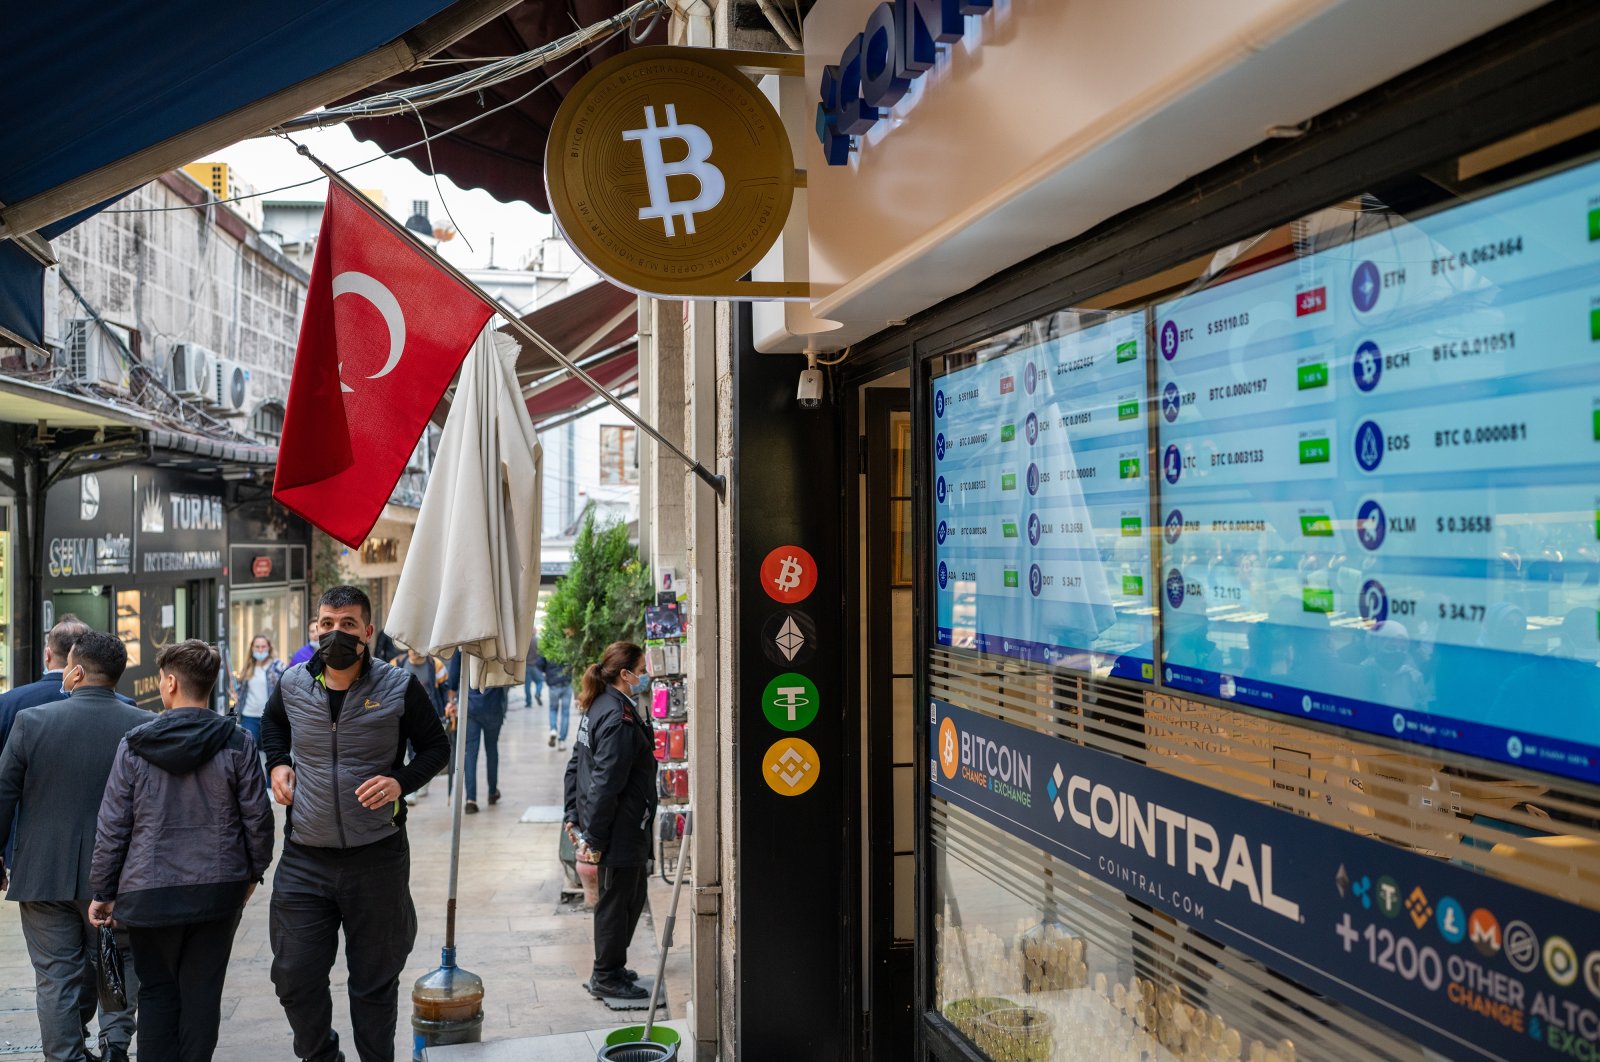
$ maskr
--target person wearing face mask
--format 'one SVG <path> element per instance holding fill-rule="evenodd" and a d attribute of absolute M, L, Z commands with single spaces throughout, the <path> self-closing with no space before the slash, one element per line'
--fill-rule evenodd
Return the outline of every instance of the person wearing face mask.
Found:
<path fill-rule="evenodd" d="M 273 984 L 292 1029 L 294 1056 L 309 1062 L 333 1062 L 344 1058 L 333 1024 L 329 978 L 343 928 L 351 1026 L 360 1062 L 393 1062 L 398 1016 L 399 978 L 414 945 L 418 920 L 410 892 L 405 794 L 416 790 L 445 767 L 450 747 L 426 689 L 411 674 L 373 657 L 369 648 L 375 633 L 368 596 L 353 586 L 329 588 L 318 601 L 319 648 L 309 662 L 286 670 L 262 717 L 262 735 L 274 798 L 288 809 L 283 847 L 274 878 L 269 921 Z"/>
<path fill-rule="evenodd" d="M 286 668 L 283 662 L 276 658 L 271 640 L 265 635 L 258 634 L 251 642 L 251 658 L 234 679 L 234 698 L 240 725 L 259 745 L 261 734 L 261 718 L 267 702 L 276 690 Z"/>
<path fill-rule="evenodd" d="M 645 904 L 655 815 L 658 799 L 651 727 L 640 715 L 633 699 L 644 669 L 644 651 L 633 643 L 617 642 L 607 647 L 600 661 L 586 669 L 578 698 L 581 715 L 576 734 L 574 752 L 565 773 L 565 820 L 576 842 L 578 860 L 598 865 L 600 893 L 594 916 L 594 965 L 586 988 L 598 998 L 643 999 L 650 995 L 637 984 L 638 975 L 626 967 L 627 950 Z"/>
<path fill-rule="evenodd" d="M 69 692 L 68 700 L 21 711 L 0 760 L 0 848 L 10 839 L 14 811 L 17 815 L 17 868 L 6 897 L 19 905 L 23 934 L 36 975 L 36 1005 L 44 1056 L 50 1062 L 80 1062 L 87 1058 L 83 1029 L 88 1012 L 83 986 L 97 951 L 97 937 L 88 920 L 90 861 L 100 804 L 120 744 L 127 732 L 154 719 L 151 713 L 121 703 L 112 691 L 126 668 L 127 654 L 123 643 L 111 634 L 89 631 L 79 637 L 67 657 L 60 681 Z M 118 1007 L 108 992 L 99 994 L 100 1028 L 106 1062 L 125 1062 L 134 1027 L 138 980 L 125 956 L 126 1005 Z"/>
<path fill-rule="evenodd" d="M 139 1041 L 141 1057 L 179 1062 L 208 1062 L 216 1050 L 225 975 L 241 912 L 272 859 L 274 823 L 254 738 L 208 706 L 221 660 L 217 649 L 199 640 L 187 640 L 163 647 L 156 660 L 163 714 L 128 733 L 122 742 L 102 799 L 91 871 L 91 924 L 127 928 L 140 985 Z"/>

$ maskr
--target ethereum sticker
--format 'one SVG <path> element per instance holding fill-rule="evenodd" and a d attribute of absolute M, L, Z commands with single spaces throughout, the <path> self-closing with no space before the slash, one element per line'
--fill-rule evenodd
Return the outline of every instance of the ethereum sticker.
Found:
<path fill-rule="evenodd" d="M 809 616 L 801 612 L 790 610 L 781 610 L 769 617 L 763 625 L 761 643 L 764 653 L 771 662 L 783 667 L 803 665 L 812 659 L 816 650 L 817 632 L 815 623 Z"/>

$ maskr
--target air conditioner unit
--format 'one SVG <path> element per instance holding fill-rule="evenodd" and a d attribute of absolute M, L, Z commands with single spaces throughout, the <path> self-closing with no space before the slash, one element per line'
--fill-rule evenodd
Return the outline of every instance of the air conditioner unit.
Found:
<path fill-rule="evenodd" d="M 216 358 L 213 362 L 213 387 L 208 397 L 208 404 L 225 415 L 245 415 L 250 398 L 250 371 L 242 365 L 227 358 Z"/>
<path fill-rule="evenodd" d="M 206 348 L 192 342 L 181 342 L 173 345 L 170 361 L 170 385 L 175 394 L 182 397 L 203 398 L 215 390 L 214 364 L 217 356 Z"/>
<path fill-rule="evenodd" d="M 115 390 L 126 391 L 129 385 L 129 371 L 126 351 L 130 346 L 131 334 L 128 329 L 87 318 L 69 320 L 67 340 L 63 355 L 67 370 L 76 381 Z"/>

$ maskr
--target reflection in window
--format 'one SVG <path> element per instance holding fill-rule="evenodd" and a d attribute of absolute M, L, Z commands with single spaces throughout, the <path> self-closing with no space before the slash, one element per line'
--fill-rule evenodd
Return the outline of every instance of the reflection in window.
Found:
<path fill-rule="evenodd" d="M 622 485 L 638 483 L 637 429 L 631 426 L 603 425 L 600 429 L 600 481 L 602 485 Z"/>

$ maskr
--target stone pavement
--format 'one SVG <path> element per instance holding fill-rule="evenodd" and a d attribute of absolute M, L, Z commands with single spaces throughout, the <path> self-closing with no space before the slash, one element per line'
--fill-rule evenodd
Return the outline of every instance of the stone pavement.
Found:
<path fill-rule="evenodd" d="M 592 961 L 591 919 L 581 908 L 560 903 L 563 874 L 557 858 L 560 822 L 518 822 L 530 806 L 554 810 L 544 817 L 558 818 L 566 755 L 546 746 L 547 718 L 543 708 L 524 709 L 520 687 L 510 692 L 511 707 L 500 741 L 500 805 L 489 808 L 480 754 L 479 814 L 464 817 L 457 931 L 458 964 L 480 975 L 486 984 L 484 1041 L 588 1031 L 644 1022 L 644 1011 L 612 1013 L 582 989 Z M 293 1060 L 290 1032 L 271 985 L 267 918 L 272 873 L 247 906 L 236 938 L 225 991 L 218 1059 Z M 396 1060 L 411 1059 L 409 987 L 418 976 L 437 965 L 443 941 L 449 854 L 449 805 L 442 776 L 410 811 L 408 822 L 412 854 L 412 890 L 418 911 L 419 933 L 407 970 L 402 975 Z M 33 1004 L 33 978 L 14 903 L 0 902 L 0 1062 L 38 1062 L 39 1032 Z M 630 950 L 630 966 L 652 975 L 657 958 L 658 921 L 664 918 L 671 891 L 658 874 L 652 878 L 650 902 Z M 690 978 L 685 912 L 680 910 L 680 927 L 664 980 L 669 1007 L 657 1017 L 683 1017 Z M 335 1024 L 348 1051 L 350 1044 L 342 952 L 333 972 Z"/>

